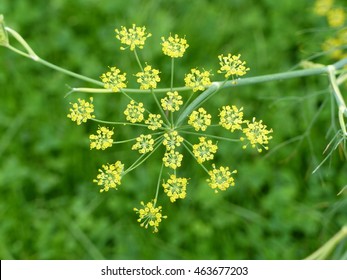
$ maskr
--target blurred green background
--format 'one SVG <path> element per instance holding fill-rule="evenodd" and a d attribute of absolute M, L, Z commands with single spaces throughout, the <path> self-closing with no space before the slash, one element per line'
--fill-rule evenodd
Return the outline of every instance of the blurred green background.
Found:
<path fill-rule="evenodd" d="M 85 125 L 77 126 L 66 117 L 70 103 L 87 94 L 74 94 L 64 98 L 70 87 L 85 87 L 90 85 L 39 65 L 4 48 L 0 49 L 0 259 L 302 259 L 322 245 L 347 222 L 347 191 L 337 195 L 347 183 L 345 158 L 338 151 L 313 175 L 312 170 L 326 157 L 322 153 L 333 135 L 333 128 L 327 79 L 324 75 L 255 85 L 224 90 L 203 106 L 217 115 L 217 107 L 226 104 L 244 106 L 245 117 L 261 119 L 274 131 L 269 153 L 259 154 L 252 151 L 243 151 L 240 146 L 222 142 L 215 162 L 238 169 L 235 187 L 215 195 L 205 182 L 206 177 L 201 169 L 186 154 L 183 167 L 179 174 L 191 178 L 186 200 L 171 204 L 162 192 L 159 200 L 168 219 L 162 222 L 158 235 L 139 227 L 132 207 L 138 207 L 141 200 L 147 201 L 153 198 L 160 165 L 160 155 L 155 156 L 139 168 L 124 177 L 119 190 L 100 194 L 97 186 L 92 182 L 102 164 L 120 159 L 129 165 L 138 156 L 125 145 L 119 145 L 105 151 L 89 150 L 88 134 L 95 131 L 97 124 L 90 122 Z M 302 60 L 319 51 L 321 31 L 327 32 L 324 20 L 312 14 L 313 1 L 235 0 L 164 1 L 116 0 L 57 0 L 43 1 L 1 0 L 0 14 L 4 14 L 7 25 L 16 30 L 26 39 L 39 56 L 55 64 L 96 79 L 110 66 L 116 65 L 131 76 L 137 72 L 136 63 L 130 52 L 121 51 L 113 30 L 123 25 L 145 25 L 153 35 L 140 53 L 141 58 L 161 70 L 164 84 L 169 78 L 170 60 L 161 54 L 160 37 L 171 33 L 185 35 L 190 45 L 185 56 L 176 63 L 176 85 L 182 85 L 183 74 L 193 67 L 203 67 L 216 73 L 219 53 L 240 53 L 251 69 L 247 77 L 290 70 Z M 127 100 L 116 95 L 94 95 L 97 116 L 102 119 L 119 120 Z M 340 243 L 329 258 L 335 259 L 347 259 L 347 241 Z M 135 137 L 138 133 L 133 128 L 115 129 L 118 139 Z M 222 80 L 220 75 L 215 74 L 214 80 Z"/>

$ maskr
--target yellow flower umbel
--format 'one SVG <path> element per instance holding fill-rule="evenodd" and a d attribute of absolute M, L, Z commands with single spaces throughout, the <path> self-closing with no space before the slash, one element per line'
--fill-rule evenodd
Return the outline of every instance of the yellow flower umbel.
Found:
<path fill-rule="evenodd" d="M 163 144 L 166 148 L 167 151 L 174 150 L 175 150 L 176 147 L 179 147 L 184 140 L 184 138 L 178 134 L 178 132 L 174 130 L 164 134 L 164 137 Z"/>
<path fill-rule="evenodd" d="M 101 192 L 106 191 L 106 192 L 111 188 L 117 189 L 117 185 L 121 185 L 121 179 L 123 174 L 124 166 L 120 161 L 118 161 L 113 164 L 102 165 L 103 170 L 99 168 L 99 174 L 98 174 L 96 179 L 92 180 L 100 186 L 104 186 L 103 187 L 100 191 Z"/>
<path fill-rule="evenodd" d="M 121 41 L 121 43 L 128 46 L 128 47 L 120 47 L 121 50 L 125 50 L 129 47 L 132 52 L 137 47 L 141 49 L 143 48 L 146 39 L 151 36 L 151 33 L 146 33 L 146 27 L 138 27 L 134 24 L 133 23 L 132 28 L 127 29 L 126 27 L 122 26 L 121 25 L 121 30 L 115 29 L 116 35 L 117 33 L 116 38 Z"/>
<path fill-rule="evenodd" d="M 167 92 L 167 96 L 161 99 L 161 105 L 163 109 L 172 112 L 174 112 L 179 110 L 181 105 L 183 104 L 182 98 L 183 97 L 179 95 L 177 91 L 173 91 L 175 92 Z"/>
<path fill-rule="evenodd" d="M 343 26 L 346 18 L 346 14 L 343 8 L 336 8 L 329 10 L 327 14 L 327 20 L 330 27 L 335 27 L 333 28 L 341 27 Z"/>
<path fill-rule="evenodd" d="M 145 71 L 141 72 L 138 72 L 135 76 L 138 78 L 137 81 L 140 85 L 140 89 L 154 89 L 157 87 L 157 83 L 160 82 L 159 71 L 156 69 L 151 69 L 153 68 L 149 65 L 147 65 L 143 70 Z"/>
<path fill-rule="evenodd" d="M 192 70 L 191 68 L 191 73 L 186 74 L 184 79 L 186 88 L 187 87 L 191 87 L 193 89 L 193 93 L 199 90 L 203 91 L 207 87 L 211 85 L 211 81 L 210 79 L 211 73 L 208 71 L 202 71 L 201 73 L 199 69 L 193 68 Z"/>
<path fill-rule="evenodd" d="M 131 100 L 124 112 L 124 114 L 129 122 L 134 123 L 143 121 L 144 117 L 143 113 L 145 110 L 142 103 L 141 102 L 137 104 L 136 103 L 134 100 Z"/>
<path fill-rule="evenodd" d="M 162 220 L 167 218 L 167 216 L 163 216 L 162 213 L 162 208 L 161 206 L 155 207 L 155 203 L 151 202 L 146 203 L 145 205 L 143 201 L 141 202 L 142 208 L 139 209 L 137 208 L 132 209 L 139 215 L 139 217 L 137 221 L 141 223 L 140 226 L 143 227 L 148 228 L 148 226 L 153 227 L 153 232 L 158 232 L 158 228 L 159 224 Z"/>
<path fill-rule="evenodd" d="M 215 164 L 212 164 L 213 169 L 208 172 L 209 176 L 210 174 L 210 179 L 206 179 L 210 187 L 215 190 L 216 194 L 219 190 L 224 191 L 231 186 L 235 185 L 233 176 L 231 175 L 237 173 L 237 170 L 230 172 L 228 167 L 223 167 L 223 166 L 218 169 L 215 166 Z"/>
<path fill-rule="evenodd" d="M 331 8 L 333 4 L 334 0 L 316 0 L 313 11 L 314 11 L 314 13 L 321 16 L 325 16 L 327 13 Z"/>
<path fill-rule="evenodd" d="M 173 37 L 170 35 L 167 40 L 163 37 L 161 38 L 163 42 L 162 43 L 162 50 L 164 54 L 173 58 L 175 58 L 182 57 L 186 50 L 189 46 L 185 38 L 179 38 L 177 34 Z"/>
<path fill-rule="evenodd" d="M 170 150 L 165 153 L 163 158 L 163 162 L 165 166 L 175 170 L 177 168 L 181 166 L 182 158 L 183 160 L 183 155 L 178 152 L 174 150 Z"/>
<path fill-rule="evenodd" d="M 199 137 L 199 144 L 197 144 L 193 145 L 193 153 L 198 163 L 200 164 L 206 161 L 211 160 L 214 158 L 214 154 L 217 152 L 218 148 L 218 146 L 214 144 L 213 144 L 211 140 L 207 140 L 207 142 L 205 137 Z"/>
<path fill-rule="evenodd" d="M 222 110 L 220 110 L 220 120 L 219 124 L 226 129 L 232 131 L 230 132 L 234 132 L 234 130 L 238 130 L 242 129 L 241 124 L 242 126 L 243 120 L 243 111 L 242 113 L 243 108 L 238 109 L 236 106 L 232 105 L 232 107 L 228 106 L 222 106 Z"/>
<path fill-rule="evenodd" d="M 110 89 L 114 92 L 119 92 L 121 88 L 126 88 L 126 82 L 125 84 L 126 78 L 126 73 L 122 74 L 120 74 L 120 70 L 115 67 L 110 67 L 110 71 L 107 72 L 101 75 L 101 79 L 104 84 L 104 86 L 106 89 Z"/>
<path fill-rule="evenodd" d="M 223 73 L 225 74 L 225 78 L 229 78 L 230 76 L 234 77 L 235 76 L 242 76 L 246 74 L 246 72 L 250 70 L 250 69 L 245 66 L 246 62 L 240 60 L 240 54 L 236 55 L 234 55 L 228 54 L 227 56 L 219 55 L 218 57 L 220 61 L 220 70 L 218 70 L 218 73 Z"/>
<path fill-rule="evenodd" d="M 193 111 L 190 115 L 188 120 L 188 124 L 190 125 L 197 131 L 202 130 L 200 131 L 205 131 L 210 124 L 211 126 L 211 115 L 207 113 L 205 109 L 203 108 L 199 108 L 198 111 Z"/>
<path fill-rule="evenodd" d="M 148 125 L 148 129 L 152 130 L 156 130 L 162 127 L 163 123 L 163 120 L 161 120 L 161 115 L 159 114 L 149 114 L 147 121 L 146 119 L 144 123 Z"/>
<path fill-rule="evenodd" d="M 89 119 L 95 118 L 95 115 L 92 114 L 94 111 L 93 99 L 94 98 L 90 97 L 90 102 L 88 102 L 84 100 L 79 98 L 77 103 L 69 103 L 73 106 L 70 109 L 70 113 L 66 116 L 69 118 L 73 121 L 77 123 L 77 125 L 80 125 L 83 121 L 84 123 Z"/>
<path fill-rule="evenodd" d="M 132 150 L 138 150 L 139 153 L 142 154 L 152 151 L 153 151 L 154 140 L 153 140 L 151 135 L 150 134 L 148 135 L 141 134 L 140 136 L 136 138 L 136 145 L 135 143 L 132 147 Z"/>
<path fill-rule="evenodd" d="M 171 202 L 175 202 L 178 199 L 184 199 L 186 196 L 186 187 L 189 181 L 185 178 L 177 178 L 176 175 L 172 174 L 165 184 L 163 182 L 164 191 L 170 199 Z"/>
<path fill-rule="evenodd" d="M 113 143 L 112 136 L 114 134 L 113 130 L 109 130 L 108 128 L 104 127 L 99 127 L 99 128 L 97 131 L 97 135 L 92 134 L 89 138 L 90 140 L 90 149 L 94 149 L 94 148 L 99 150 L 100 149 L 104 150 L 107 148 L 111 147 Z"/>
<path fill-rule="evenodd" d="M 265 150 L 269 150 L 267 145 L 269 140 L 273 137 L 268 135 L 273 132 L 272 129 L 268 130 L 266 125 L 262 124 L 262 120 L 258 121 L 256 121 L 254 117 L 252 121 L 253 122 L 245 121 L 247 127 L 242 129 L 242 130 L 246 137 L 246 139 L 243 137 L 240 138 L 241 141 L 245 141 L 247 139 L 253 148 L 257 148 L 258 152 L 262 152 L 262 148 L 258 147 L 260 146 L 264 148 Z M 244 150 L 247 146 L 247 143 L 243 146 Z"/>

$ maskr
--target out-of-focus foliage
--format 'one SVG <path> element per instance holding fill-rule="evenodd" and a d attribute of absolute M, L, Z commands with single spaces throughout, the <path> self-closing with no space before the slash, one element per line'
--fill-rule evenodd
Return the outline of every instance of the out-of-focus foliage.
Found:
<path fill-rule="evenodd" d="M 218 107 L 226 104 L 243 106 L 248 119 L 255 116 L 274 130 L 269 152 L 260 154 L 250 151 L 244 153 L 239 144 L 221 143 L 216 162 L 238 169 L 235 188 L 216 194 L 208 187 L 203 170 L 187 168 L 184 176 L 191 178 L 186 199 L 172 205 L 164 194 L 160 195 L 164 213 L 169 217 L 161 223 L 159 233 L 154 234 L 139 227 L 133 208 L 138 206 L 140 200 L 151 200 L 161 164 L 159 157 L 155 157 L 125 177 L 119 190 L 100 194 L 97 186 L 91 182 L 101 164 L 131 157 L 130 146 L 119 145 L 104 152 L 89 149 L 88 134 L 96 128 L 95 123 L 77 126 L 66 117 L 70 103 L 87 94 L 76 94 L 63 98 L 69 87 L 91 86 L 44 67 L 1 47 L 0 59 L 0 259 L 297 259 L 304 258 L 325 242 L 347 222 L 347 192 L 337 195 L 347 183 L 345 159 L 337 152 L 315 173 L 310 174 L 324 158 L 323 151 L 333 135 L 335 116 L 331 112 L 327 76 L 318 76 L 223 90 L 204 106 L 216 115 Z M 160 37 L 176 33 L 186 37 L 190 46 L 183 58 L 176 62 L 175 85 L 183 85 L 183 75 L 195 66 L 216 72 L 218 65 L 217 56 L 223 53 L 241 53 L 250 69 L 247 77 L 285 71 L 321 49 L 319 31 L 327 26 L 312 11 L 313 1 L 269 0 L 223 0 L 129 1 L 65 0 L 39 1 L 1 0 L 0 13 L 4 14 L 7 25 L 19 31 L 41 57 L 71 70 L 97 79 L 110 66 L 116 65 L 130 76 L 137 71 L 135 59 L 127 52 L 121 51 L 113 29 L 133 24 L 144 25 L 153 35 L 139 53 L 142 59 L 149 62 L 163 73 L 163 83 L 169 80 L 170 60 L 161 53 Z M 99 118 L 115 119 L 121 115 L 127 101 L 118 94 L 94 96 Z M 340 243 L 330 258 L 347 258 L 347 243 Z M 115 131 L 120 138 L 134 137 L 132 128 Z M 183 163 L 189 167 L 191 159 L 187 155 Z M 221 80 L 222 76 L 216 74 L 213 78 Z"/>

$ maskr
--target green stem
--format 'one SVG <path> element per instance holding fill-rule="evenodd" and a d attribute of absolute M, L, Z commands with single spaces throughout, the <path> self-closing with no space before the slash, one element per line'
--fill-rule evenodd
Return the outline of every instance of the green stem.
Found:
<path fill-rule="evenodd" d="M 148 125 L 144 124 L 135 123 L 125 122 L 118 122 L 106 121 L 93 118 L 90 120 L 100 123 L 115 125 L 121 125 L 125 126 L 128 125 L 133 126 L 148 127 Z"/>
<path fill-rule="evenodd" d="M 347 237 L 347 225 L 343 226 L 339 232 L 338 232 L 329 240 L 321 247 L 313 253 L 304 259 L 309 260 L 319 260 L 326 259 L 333 250 L 341 241 Z"/>
<path fill-rule="evenodd" d="M 137 53 L 136 49 L 135 47 L 134 51 L 133 51 L 137 62 L 142 72 L 144 72 L 144 70 L 141 63 Z"/>
<path fill-rule="evenodd" d="M 182 143 L 185 148 L 192 156 L 200 166 L 204 169 L 207 174 L 208 174 L 209 171 L 206 168 L 203 164 L 197 162 L 197 160 L 194 154 L 193 153 L 185 143 L 186 142 L 192 147 L 193 145 L 188 141 L 184 139 L 184 143 L 183 141 Z"/>
<path fill-rule="evenodd" d="M 196 132 L 192 132 L 184 130 L 180 130 L 179 129 L 180 133 L 193 135 L 206 137 L 215 139 L 220 140 L 232 142 L 239 142 L 242 140 L 238 139 L 233 139 L 225 137 L 217 136 L 209 134 L 200 133 Z"/>
<path fill-rule="evenodd" d="M 171 82 L 170 84 L 171 92 L 173 91 L 173 87 L 174 75 L 174 58 L 172 58 L 171 61 Z"/>
<path fill-rule="evenodd" d="M 160 184 L 162 176 L 163 169 L 164 165 L 163 161 L 162 163 L 158 179 L 157 184 L 156 192 L 154 202 L 154 207 L 155 207 L 157 200 L 159 192 Z"/>

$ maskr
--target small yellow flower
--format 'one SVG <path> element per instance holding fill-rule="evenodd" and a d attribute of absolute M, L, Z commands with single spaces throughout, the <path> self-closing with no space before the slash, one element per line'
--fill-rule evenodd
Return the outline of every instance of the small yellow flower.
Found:
<path fill-rule="evenodd" d="M 208 173 L 210 177 L 207 181 L 210 187 L 215 190 L 216 194 L 219 190 L 224 191 L 231 186 L 235 185 L 233 176 L 231 175 L 237 173 L 237 170 L 230 172 L 228 167 L 225 167 L 221 166 L 221 167 L 217 169 L 215 165 L 216 164 L 212 164 L 213 169 L 208 172 Z"/>
<path fill-rule="evenodd" d="M 314 10 L 313 8 L 314 13 L 321 16 L 325 16 L 327 13 L 331 8 L 333 4 L 334 0 L 316 0 L 315 4 L 314 5 Z"/>
<path fill-rule="evenodd" d="M 175 202 L 178 199 L 184 199 L 186 196 L 186 189 L 188 182 L 189 181 L 185 178 L 177 178 L 176 175 L 172 174 L 165 184 L 163 182 L 164 191 L 170 199 L 171 202 Z"/>
<path fill-rule="evenodd" d="M 161 105 L 163 109 L 172 112 L 174 112 L 179 110 L 181 105 L 183 104 L 182 98 L 183 97 L 179 95 L 177 91 L 173 91 L 175 92 L 167 92 L 167 96 L 161 99 Z"/>
<path fill-rule="evenodd" d="M 77 125 L 80 125 L 83 121 L 84 123 L 89 119 L 95 118 L 95 115 L 92 114 L 94 111 L 93 99 L 94 98 L 90 97 L 90 102 L 88 102 L 84 100 L 79 98 L 77 103 L 69 103 L 73 106 L 70 109 L 70 113 L 66 116 L 69 118 L 73 121 L 77 123 Z"/>
<path fill-rule="evenodd" d="M 140 89 L 154 89 L 157 87 L 157 83 L 160 82 L 159 71 L 156 69 L 151 69 L 153 68 L 149 65 L 147 65 L 144 69 L 144 71 L 142 72 L 138 72 L 135 76 L 138 78 L 137 81 L 140 85 Z"/>
<path fill-rule="evenodd" d="M 328 23 L 330 27 L 342 27 L 344 24 L 346 18 L 346 14 L 343 8 L 335 8 L 328 11 L 327 16 Z"/>
<path fill-rule="evenodd" d="M 94 149 L 93 148 L 100 150 L 99 149 L 105 150 L 107 148 L 111 147 L 113 143 L 112 136 L 114 134 L 113 130 L 109 130 L 108 128 L 104 127 L 99 127 L 99 128 L 97 131 L 97 135 L 92 134 L 89 138 L 90 140 L 90 149 Z"/>
<path fill-rule="evenodd" d="M 159 224 L 162 220 L 167 218 L 167 216 L 163 216 L 162 213 L 162 208 L 161 206 L 155 207 L 155 200 L 150 202 L 146 203 L 145 205 L 143 201 L 141 202 L 142 208 L 139 209 L 137 208 L 132 209 L 139 215 L 139 217 L 137 221 L 141 223 L 140 225 L 141 227 L 145 227 L 147 230 L 148 226 L 154 227 L 153 232 L 158 232 L 158 228 Z"/>
<path fill-rule="evenodd" d="M 214 154 L 217 152 L 218 148 L 218 146 L 214 144 L 213 144 L 211 140 L 207 140 L 207 142 L 205 137 L 199 137 L 199 144 L 194 144 L 193 147 L 193 153 L 198 163 L 200 164 L 206 161 L 211 160 L 214 158 Z"/>
<path fill-rule="evenodd" d="M 270 139 L 273 137 L 268 135 L 274 131 L 272 129 L 268 130 L 266 125 L 262 124 L 262 120 L 258 121 L 256 121 L 254 117 L 252 121 L 253 122 L 245 121 L 247 127 L 242 129 L 242 130 L 250 144 L 251 144 L 252 148 L 257 148 L 258 152 L 262 152 L 262 148 L 259 148 L 259 146 L 263 147 L 265 150 L 269 150 L 267 145 Z M 243 137 L 240 138 L 241 142 L 247 140 Z M 243 149 L 247 148 L 247 144 L 243 146 Z"/>
<path fill-rule="evenodd" d="M 197 131 L 202 130 L 200 131 L 205 131 L 207 128 L 211 123 L 211 115 L 207 113 L 205 109 L 201 107 L 197 111 L 193 111 L 190 115 L 188 120 L 188 124 L 190 125 Z"/>
<path fill-rule="evenodd" d="M 179 147 L 184 140 L 184 138 L 178 134 L 178 132 L 174 130 L 164 134 L 164 137 L 163 144 L 166 148 L 167 151 L 174 150 L 175 150 L 176 147 Z"/>
<path fill-rule="evenodd" d="M 226 129 L 232 131 L 230 132 L 234 132 L 234 130 L 238 130 L 242 129 L 241 125 L 243 122 L 243 111 L 242 113 L 243 108 L 238 109 L 236 106 L 232 105 L 232 107 L 228 106 L 223 106 L 221 111 L 220 112 L 219 117 L 220 115 L 220 120 L 219 124 Z"/>
<path fill-rule="evenodd" d="M 101 172 L 96 176 L 98 177 L 92 181 L 96 183 L 100 186 L 104 186 L 103 187 L 100 191 L 101 192 L 106 191 L 106 192 L 111 188 L 113 188 L 117 190 L 117 185 L 120 185 L 124 169 L 124 165 L 119 161 L 118 161 L 113 164 L 102 165 L 103 170 L 99 168 L 99 172 Z"/>
<path fill-rule="evenodd" d="M 344 44 L 342 40 L 338 37 L 330 37 L 323 42 L 322 47 L 323 50 L 328 52 L 330 56 L 334 59 L 342 59 L 345 55 L 342 47 Z"/>
<path fill-rule="evenodd" d="M 127 120 L 132 123 L 141 122 L 144 118 L 143 112 L 145 111 L 145 110 L 142 103 L 141 102 L 137 104 L 136 103 L 134 100 L 131 100 L 124 112 L 124 116 L 125 115 Z"/>
<path fill-rule="evenodd" d="M 199 69 L 193 68 L 192 70 L 191 68 L 191 73 L 186 74 L 184 79 L 186 88 L 187 87 L 191 87 L 193 89 L 193 93 L 199 90 L 203 91 L 207 87 L 211 85 L 211 81 L 210 79 L 211 73 L 208 71 L 202 71 L 201 73 Z"/>
<path fill-rule="evenodd" d="M 127 29 L 126 27 L 122 26 L 121 25 L 121 30 L 115 29 L 116 35 L 117 33 L 116 38 L 121 41 L 121 43 L 128 46 L 128 47 L 120 47 L 121 50 L 125 50 L 126 48 L 130 47 L 131 52 L 132 51 L 137 47 L 141 49 L 142 49 L 145 43 L 145 40 L 153 34 L 149 33 L 146 33 L 146 27 L 138 27 L 134 24 L 133 23 L 132 28 Z"/>
<path fill-rule="evenodd" d="M 146 119 L 144 123 L 148 125 L 148 129 L 152 130 L 156 130 L 162 127 L 163 123 L 163 120 L 161 120 L 161 115 L 159 114 L 149 114 L 147 121 Z"/>
<path fill-rule="evenodd" d="M 136 145 L 135 143 L 132 147 L 132 150 L 138 150 L 139 153 L 142 154 L 152 151 L 153 151 L 154 140 L 153 140 L 151 135 L 150 134 L 148 135 L 141 134 L 140 136 L 136 138 Z"/>
<path fill-rule="evenodd" d="M 163 42 L 162 43 L 162 50 L 164 54 L 173 58 L 175 58 L 182 57 L 186 50 L 189 46 L 185 38 L 179 38 L 177 34 L 173 37 L 170 35 L 167 40 L 163 37 L 161 38 Z"/>
<path fill-rule="evenodd" d="M 112 89 L 113 92 L 119 92 L 121 88 L 126 88 L 126 82 L 125 84 L 126 78 L 126 73 L 122 74 L 120 74 L 120 70 L 115 67 L 110 67 L 110 71 L 109 71 L 105 73 L 100 76 L 101 79 L 104 84 L 104 87 L 107 89 Z"/>
<path fill-rule="evenodd" d="M 176 151 L 172 150 L 165 152 L 163 159 L 163 162 L 166 167 L 170 167 L 171 169 L 175 169 L 181 166 L 182 158 L 183 160 L 183 155 Z"/>
<path fill-rule="evenodd" d="M 246 62 L 240 60 L 240 54 L 236 55 L 231 55 L 230 52 L 227 56 L 219 55 L 218 57 L 220 61 L 220 70 L 218 70 L 218 73 L 225 73 L 225 78 L 237 76 L 242 76 L 246 74 L 246 72 L 250 70 L 250 69 L 245 67 Z"/>

